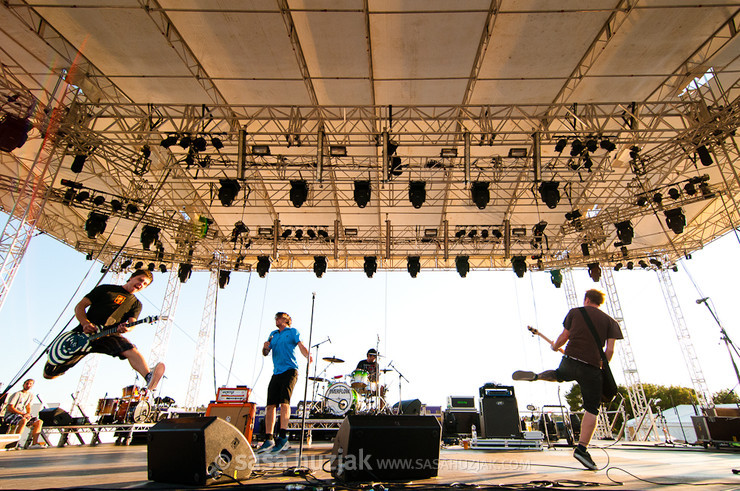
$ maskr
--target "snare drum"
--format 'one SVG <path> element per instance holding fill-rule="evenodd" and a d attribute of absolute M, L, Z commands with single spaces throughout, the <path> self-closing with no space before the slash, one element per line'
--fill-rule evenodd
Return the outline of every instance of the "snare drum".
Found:
<path fill-rule="evenodd" d="M 357 369 L 352 372 L 351 377 L 351 385 L 353 389 L 357 390 L 364 391 L 367 386 L 369 382 L 369 373 L 365 370 Z"/>

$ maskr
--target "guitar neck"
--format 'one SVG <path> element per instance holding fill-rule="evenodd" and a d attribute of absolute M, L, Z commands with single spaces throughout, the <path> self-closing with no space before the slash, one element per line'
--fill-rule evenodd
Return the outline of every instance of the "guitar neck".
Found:
<path fill-rule="evenodd" d="M 528 330 L 534 335 L 536 335 L 540 337 L 549 344 L 552 345 L 553 343 L 550 339 L 537 330 L 530 326 L 528 326 Z M 562 348 L 558 348 L 558 350 L 557 351 L 563 354 L 564 354 L 564 352 Z"/>
<path fill-rule="evenodd" d="M 95 333 L 89 336 L 91 341 L 108 335 L 113 334 L 117 331 L 119 327 L 124 325 L 130 327 L 146 322 L 152 322 L 156 320 L 156 317 L 148 317 L 129 323 L 120 323 L 107 328 L 102 329 Z"/>

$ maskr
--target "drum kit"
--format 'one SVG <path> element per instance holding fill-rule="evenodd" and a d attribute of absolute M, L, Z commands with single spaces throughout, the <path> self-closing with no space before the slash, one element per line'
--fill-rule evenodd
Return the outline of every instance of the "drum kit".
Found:
<path fill-rule="evenodd" d="M 313 383 L 314 403 L 309 406 L 310 416 L 342 417 L 351 414 L 379 414 L 390 412 L 390 407 L 385 403 L 386 386 L 370 380 L 370 374 L 365 370 L 357 369 L 346 375 L 339 375 L 329 378 L 325 378 L 325 374 L 332 365 L 344 363 L 344 360 L 336 357 L 324 357 L 323 360 L 330 364 L 318 376 L 308 377 Z M 380 370 L 385 373 L 391 370 Z"/>
<path fill-rule="evenodd" d="M 97 409 L 95 414 L 99 417 L 98 424 L 124 423 L 144 423 L 153 422 L 156 416 L 156 412 L 147 399 L 146 393 L 137 386 L 133 385 L 122 388 L 122 397 L 113 399 L 107 398 L 99 399 Z"/>

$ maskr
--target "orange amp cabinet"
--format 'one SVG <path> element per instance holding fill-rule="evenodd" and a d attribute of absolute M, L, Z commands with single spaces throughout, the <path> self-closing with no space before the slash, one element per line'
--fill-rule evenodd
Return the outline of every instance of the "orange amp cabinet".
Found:
<path fill-rule="evenodd" d="M 215 416 L 220 418 L 231 424 L 244 434 L 249 443 L 252 439 L 255 417 L 256 407 L 256 403 L 249 403 L 248 400 L 251 389 L 245 387 L 227 388 L 223 387 L 218 389 L 216 401 L 212 401 L 208 406 L 206 412 L 206 416 Z"/>

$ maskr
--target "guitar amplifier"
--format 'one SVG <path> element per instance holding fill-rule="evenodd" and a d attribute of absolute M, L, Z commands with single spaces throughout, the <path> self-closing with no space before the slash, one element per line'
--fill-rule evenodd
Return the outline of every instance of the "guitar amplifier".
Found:
<path fill-rule="evenodd" d="M 468 411 L 473 412 L 477 412 L 475 405 L 475 398 L 471 396 L 448 396 L 448 402 L 447 406 L 449 410 L 452 410 L 456 412 Z"/>
<path fill-rule="evenodd" d="M 481 400 L 481 417 L 482 427 L 481 436 L 485 438 L 522 438 L 521 430 L 517 403 L 512 386 L 503 386 L 492 384 L 487 384 L 480 388 Z"/>

